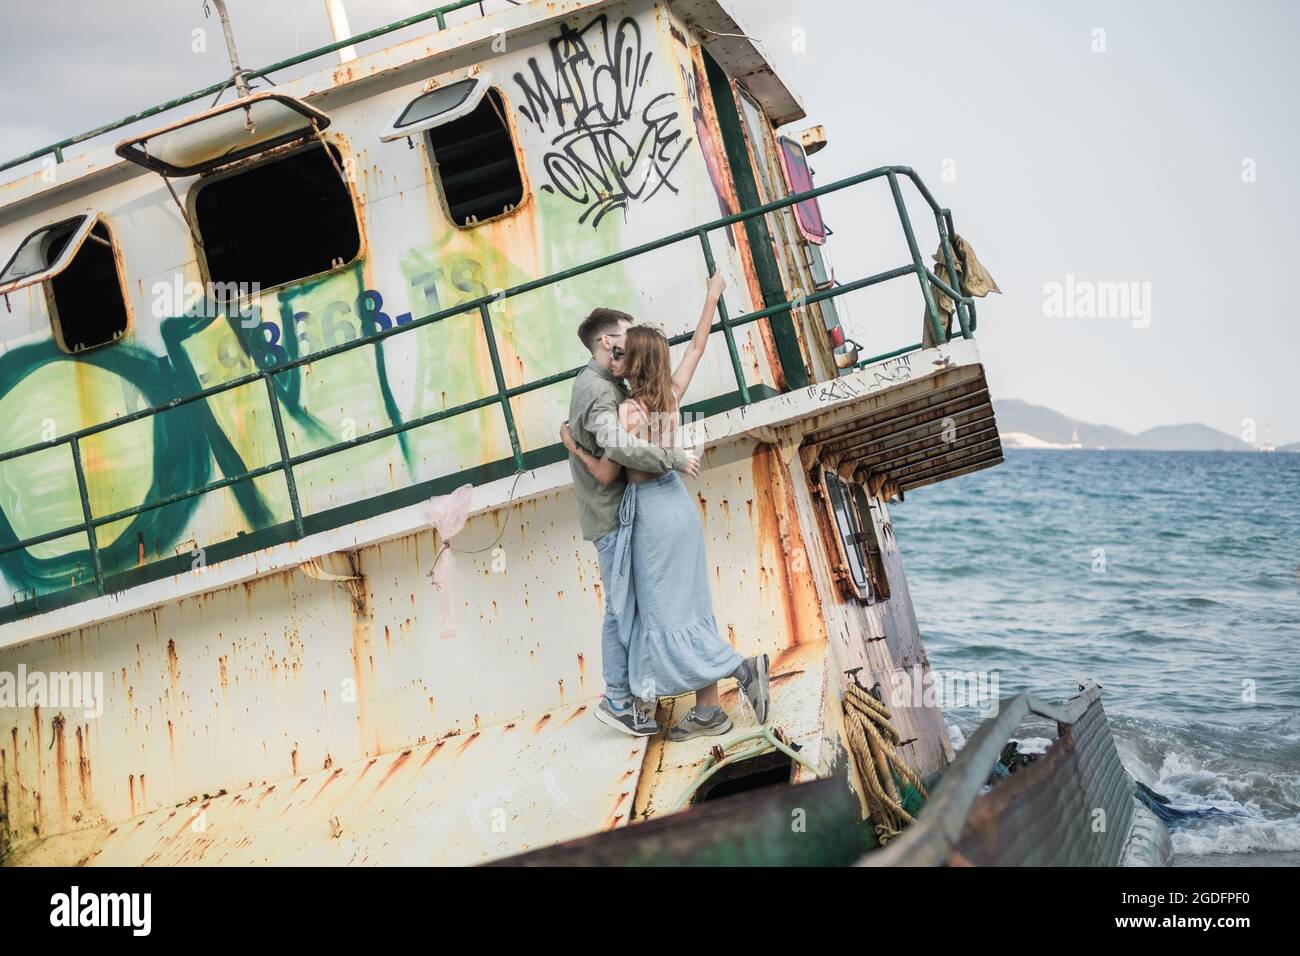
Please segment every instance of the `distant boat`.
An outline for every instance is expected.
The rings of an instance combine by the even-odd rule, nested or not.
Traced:
[[[1083,447],[1080,441],[1077,426],[1077,424],[1073,429],[1070,441],[1066,447],[1072,449],[1082,449]]]
[[[1263,443],[1258,447],[1258,451],[1271,453],[1276,452],[1276,448],[1271,441],[1271,436],[1269,431],[1266,427],[1266,433]]]

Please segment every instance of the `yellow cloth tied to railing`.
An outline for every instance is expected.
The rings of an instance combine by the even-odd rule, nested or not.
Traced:
[[[948,272],[942,243],[936,250],[932,257],[936,264],[933,271],[939,279],[964,295],[974,297],[984,297],[991,293],[1002,293],[991,275],[979,260],[969,242],[959,235],[953,235],[952,240],[954,255],[954,266],[959,273],[960,285],[954,284]],[[952,333],[952,317],[957,305],[942,289],[931,283],[931,287],[937,309],[944,314],[945,338],[950,338]],[[937,345],[927,311],[923,317],[923,330],[922,343],[925,349]]]

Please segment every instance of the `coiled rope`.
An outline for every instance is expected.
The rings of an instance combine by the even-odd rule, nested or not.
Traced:
[[[923,800],[929,797],[918,777],[896,753],[895,748],[902,738],[890,723],[892,716],[888,708],[853,681],[847,687],[844,702],[847,735],[864,787],[869,811],[878,843],[884,845],[915,819],[904,807],[896,778],[915,789]]]

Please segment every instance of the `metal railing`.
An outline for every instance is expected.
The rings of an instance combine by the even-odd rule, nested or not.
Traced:
[[[857,865],[872,866],[943,866],[956,850],[972,809],[1004,747],[1027,717],[1034,715],[1054,721],[1060,733],[1080,720],[1086,711],[1100,700],[1100,686],[1091,681],[1081,687],[1080,693],[1061,705],[1053,705],[1025,692],[1000,701],[997,714],[980,725],[953,762],[943,772],[943,776],[915,822],[887,846],[864,856]]]
[[[77,534],[86,534],[97,594],[105,593],[105,576],[96,535],[97,528],[279,471],[284,473],[296,539],[306,536],[294,468],[318,459],[495,404],[501,405],[516,470],[526,469],[510,400],[575,377],[583,365],[508,388],[493,329],[490,305],[688,240],[698,241],[710,275],[716,270],[709,234],[811,199],[879,179],[887,179],[909,249],[911,263],[732,317],[723,295],[718,302],[718,321],[711,326],[710,334],[723,333],[742,405],[752,401],[735,338],[735,330],[762,319],[792,313],[809,305],[911,274],[920,282],[936,341],[947,341],[930,286],[932,282],[957,301],[962,337],[971,338],[970,324],[962,307],[970,300],[951,291],[922,261],[898,179],[909,178],[932,209],[950,271],[953,255],[949,233],[950,213],[939,206],[913,169],[888,165],[691,228],[494,293],[469,300],[402,324],[307,354],[147,408],[43,442],[0,453],[0,464],[65,444],[70,447],[82,511],[81,523],[3,545],[0,555]],[[276,377],[342,353],[365,347],[377,347],[385,340],[471,311],[479,312],[495,380],[495,392],[455,406],[296,455],[290,454],[276,389]],[[265,385],[280,459],[174,494],[100,516],[93,515],[81,444],[92,436],[260,381]],[[877,356],[874,361],[919,348],[919,344]],[[690,340],[692,332],[671,337],[673,345]]]
[[[339,50],[425,21],[434,20],[439,31],[447,28],[446,15],[479,4],[481,0],[455,0],[457,1],[385,25],[372,30],[283,59],[260,69],[243,70],[238,75],[244,78],[270,78],[268,74],[312,60]],[[64,161],[63,151],[69,147],[207,97],[218,95],[235,84],[236,77],[232,76],[224,81],[122,118],[114,122],[59,141],[19,157],[0,164],[0,172],[52,154],[57,164]]]

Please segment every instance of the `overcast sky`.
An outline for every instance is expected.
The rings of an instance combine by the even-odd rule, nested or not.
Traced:
[[[912,165],[926,181],[1004,290],[981,303],[978,339],[995,395],[1049,405],[1071,416],[1133,430],[1197,420],[1237,435],[1248,418],[1280,444],[1300,440],[1299,332],[1282,285],[1297,275],[1300,194],[1295,92],[1300,89],[1300,59],[1291,47],[1300,31],[1300,4],[1262,0],[1033,3],[1007,0],[880,3],[843,0],[737,0],[743,21],[803,99],[811,122],[825,124],[830,145],[813,159],[821,185],[883,163]],[[10,157],[224,78],[228,69],[216,19],[205,20],[202,0],[46,0],[37,4],[4,0],[0,10],[0,150]],[[907,254],[886,194],[877,184],[824,202],[838,277],[849,279],[904,263]],[[244,64],[259,66],[330,40],[322,0],[228,0]],[[917,289],[894,286],[856,294],[847,305],[850,330],[873,352],[918,339]],[[426,9],[432,0],[350,0],[351,25],[356,32]],[[1063,301],[1070,280],[1075,298],[1102,283],[1132,283],[1129,311],[1119,316],[1088,316],[1085,300]],[[193,52],[193,29],[209,29],[207,52]],[[918,230],[926,253],[934,249],[933,228]]]

